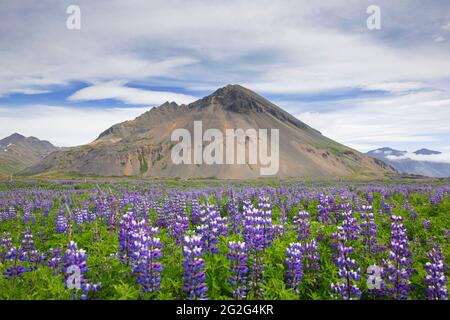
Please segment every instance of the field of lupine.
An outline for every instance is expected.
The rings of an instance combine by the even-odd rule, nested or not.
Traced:
[[[289,181],[249,183],[230,183],[214,181],[186,182],[153,182],[135,181],[97,182],[93,181],[35,182],[0,182],[0,299],[447,299],[450,226],[450,185],[443,182],[415,183],[368,183],[344,182],[328,183]]]

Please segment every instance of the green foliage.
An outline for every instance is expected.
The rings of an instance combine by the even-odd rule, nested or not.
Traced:
[[[145,158],[141,153],[138,158],[140,163],[140,173],[143,174],[147,172],[148,170],[148,166],[147,162]]]
[[[80,227],[75,227],[69,235],[56,234],[55,223],[60,204],[56,201],[47,216],[40,212],[35,212],[37,222],[24,225],[16,221],[0,221],[0,234],[6,231],[11,233],[15,245],[19,244],[20,233],[29,228],[35,237],[35,246],[42,252],[48,252],[49,248],[61,247],[65,248],[70,240],[74,240],[80,248],[86,249],[88,256],[87,262],[89,269],[85,277],[92,283],[101,283],[101,289],[90,299],[186,299],[183,289],[182,249],[163,229],[160,236],[163,245],[161,289],[158,293],[143,294],[132,273],[131,267],[119,262],[117,257],[118,249],[117,229],[110,229],[104,221],[87,223]],[[336,268],[333,262],[333,250],[330,237],[336,230],[336,225],[325,225],[317,221],[317,207],[318,201],[305,198],[297,206],[292,208],[288,214],[289,225],[284,236],[275,239],[273,244],[264,251],[263,298],[268,300],[277,299],[285,300],[298,299],[333,299],[329,287],[330,283],[337,281]],[[423,281],[425,274],[424,265],[427,261],[426,254],[434,243],[440,244],[449,263],[450,251],[446,231],[450,229],[450,199],[447,195],[438,205],[432,205],[427,194],[414,192],[406,196],[400,193],[394,193],[387,201],[392,207],[392,213],[404,217],[413,256],[415,271],[411,280],[414,287],[411,299],[423,299],[425,295],[425,285]],[[286,249],[290,243],[298,241],[292,226],[293,217],[299,209],[308,211],[312,215],[311,224],[312,237],[319,238],[320,268],[318,272],[306,271],[297,294],[286,286]],[[24,273],[22,277],[11,281],[1,274],[0,279],[0,299],[72,299],[72,291],[65,288],[61,273],[56,275],[44,262],[36,270]],[[219,237],[219,254],[204,256],[209,299],[231,299],[232,289],[228,281],[230,262],[226,257],[228,240],[242,240],[242,235],[234,235],[227,237]],[[79,182],[71,184],[55,184],[42,181],[32,184],[33,189],[54,190],[60,191],[69,190],[81,191],[70,199],[74,207],[88,201],[91,193],[102,192],[107,195],[111,192],[116,193],[123,189],[134,190],[143,187],[131,181],[104,182],[99,185],[95,182]],[[362,275],[360,283],[364,299],[375,299],[366,291],[367,266],[380,263],[389,253],[383,252],[371,257],[365,255],[366,248],[359,242],[354,245]],[[375,221],[379,228],[377,238],[380,244],[388,246],[390,238],[390,218],[385,214],[375,214]],[[221,181],[178,181],[172,180],[165,183],[167,189],[197,188],[220,186]],[[23,190],[27,188],[27,182],[0,183],[0,190]],[[374,193],[374,213],[382,210],[380,193]],[[417,218],[411,219],[411,213],[402,206],[406,200],[417,213]],[[227,199],[223,197],[218,205],[223,216],[227,215],[226,207]],[[157,215],[153,208],[145,214],[155,224]],[[273,207],[273,218],[276,222],[281,214],[281,207]],[[428,219],[431,223],[431,230],[424,229],[422,219]],[[142,172],[147,171],[145,159],[140,159]],[[9,265],[0,263],[0,273],[4,272]],[[211,202],[217,201],[213,192],[207,200]],[[279,182],[265,182],[265,184],[279,186]],[[257,182],[250,182],[245,185],[260,184]],[[191,214],[191,208],[187,207],[187,213]],[[204,204],[207,199],[200,199]]]

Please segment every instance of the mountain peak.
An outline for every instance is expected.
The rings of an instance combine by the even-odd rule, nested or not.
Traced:
[[[255,113],[259,114],[264,113],[269,115],[285,123],[289,123],[298,128],[315,132],[320,134],[320,132],[310,127],[298,119],[260,95],[240,85],[234,84],[230,84],[218,89],[211,94],[188,105],[190,109],[203,109],[212,106],[218,106],[228,112],[243,114],[248,114]]]
[[[233,85],[229,84],[216,90],[211,94],[190,104],[190,108],[198,108],[202,109],[212,105],[221,106],[224,110],[238,113],[263,112],[264,110],[278,108],[266,99],[252,91],[239,85]]]
[[[226,94],[235,93],[252,94],[256,94],[254,92],[240,85],[236,84],[229,84],[225,86],[217,89],[212,95],[214,96],[218,96]]]
[[[1,140],[0,139],[0,144],[4,144],[15,143],[23,140],[27,138],[26,137],[18,133],[14,133],[9,136]]]
[[[26,137],[18,133],[14,133],[0,141],[0,174],[13,174],[29,166],[37,163],[50,153],[58,149],[49,142],[40,140],[35,137]]]
[[[250,90],[240,85],[234,84],[230,84],[218,89],[205,98],[212,100],[213,99],[217,99],[223,102],[235,103],[239,101],[245,101],[249,102],[250,100],[254,100],[264,104],[271,103],[261,96]]]
[[[20,133],[14,132],[13,134],[6,138],[9,139],[25,139],[25,136],[21,135]]]
[[[74,147],[69,150],[60,150],[49,155],[39,163],[21,172],[23,174],[34,174],[53,171],[66,172],[76,172],[81,174],[103,176],[128,176],[198,178],[211,177],[235,179],[257,178],[265,164],[251,161],[252,139],[246,139],[244,152],[249,155],[245,163],[227,163],[225,167],[221,165],[223,159],[211,165],[204,163],[193,165],[175,163],[172,159],[174,148],[178,144],[174,140],[174,130],[183,129],[194,135],[194,141],[197,134],[195,121],[201,121],[202,132],[213,128],[227,135],[229,130],[254,129],[260,137],[256,143],[266,143],[271,146],[271,156],[280,157],[279,170],[275,176],[282,177],[317,176],[331,175],[336,176],[344,176],[363,173],[370,175],[380,175],[393,172],[392,168],[388,167],[382,162],[365,156],[324,136],[284,110],[256,93],[239,85],[228,85],[216,90],[208,96],[187,105],[178,105],[168,101],[161,105],[148,111],[132,120],[116,124],[101,134],[97,140],[87,146]],[[225,137],[223,144],[225,155],[231,142]],[[270,132],[271,137],[264,142],[262,136]],[[205,137],[201,132],[199,138],[206,142]],[[276,155],[272,148],[277,147]]]
[[[443,152],[431,150],[429,149],[423,148],[418,150],[417,150],[413,152],[414,154],[419,155],[435,155],[440,154]]]
[[[159,108],[172,107],[178,107],[178,104],[176,102],[172,101],[173,102],[166,101],[166,102],[159,106]]]

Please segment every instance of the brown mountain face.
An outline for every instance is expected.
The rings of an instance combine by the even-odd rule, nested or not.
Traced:
[[[4,174],[8,175],[13,174],[37,163],[50,153],[58,149],[49,142],[40,140],[34,137],[26,137],[17,133],[12,134],[12,135],[0,140],[0,174]]]
[[[174,164],[171,158],[172,149],[179,141],[171,141],[171,134],[175,129],[185,128],[194,136],[194,121],[202,121],[203,133],[210,128],[216,128],[223,132],[227,129],[258,129],[279,130],[279,168],[276,177],[329,176],[346,176],[359,175],[378,176],[393,172],[392,168],[380,161],[367,156],[325,137],[318,131],[312,128],[257,94],[239,85],[229,85],[219,89],[212,94],[188,105],[179,105],[174,102],[167,102],[160,106],[152,109],[133,120],[117,124],[105,131],[92,143],[55,152],[49,155],[39,163],[23,171],[27,175],[68,172],[86,175],[113,176],[134,176],[172,178],[204,178],[211,177],[237,179],[256,178],[261,176],[260,164],[248,164],[248,141],[244,142],[247,153],[245,164]],[[204,149],[210,142],[203,142]]]

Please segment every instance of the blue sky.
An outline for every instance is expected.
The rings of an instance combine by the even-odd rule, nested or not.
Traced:
[[[16,132],[45,139],[63,147],[89,143],[112,124],[134,118],[146,110],[168,100],[186,104],[230,83],[244,85],[269,99],[329,137],[362,151],[384,146],[412,151],[425,147],[450,153],[450,1],[327,1],[323,3],[308,1],[176,1],[44,1],[34,2],[18,0],[0,2],[0,138]],[[66,25],[66,7],[76,3],[81,9],[81,30],[67,30]],[[372,3],[381,8],[381,30],[368,30],[366,26],[367,8]]]

